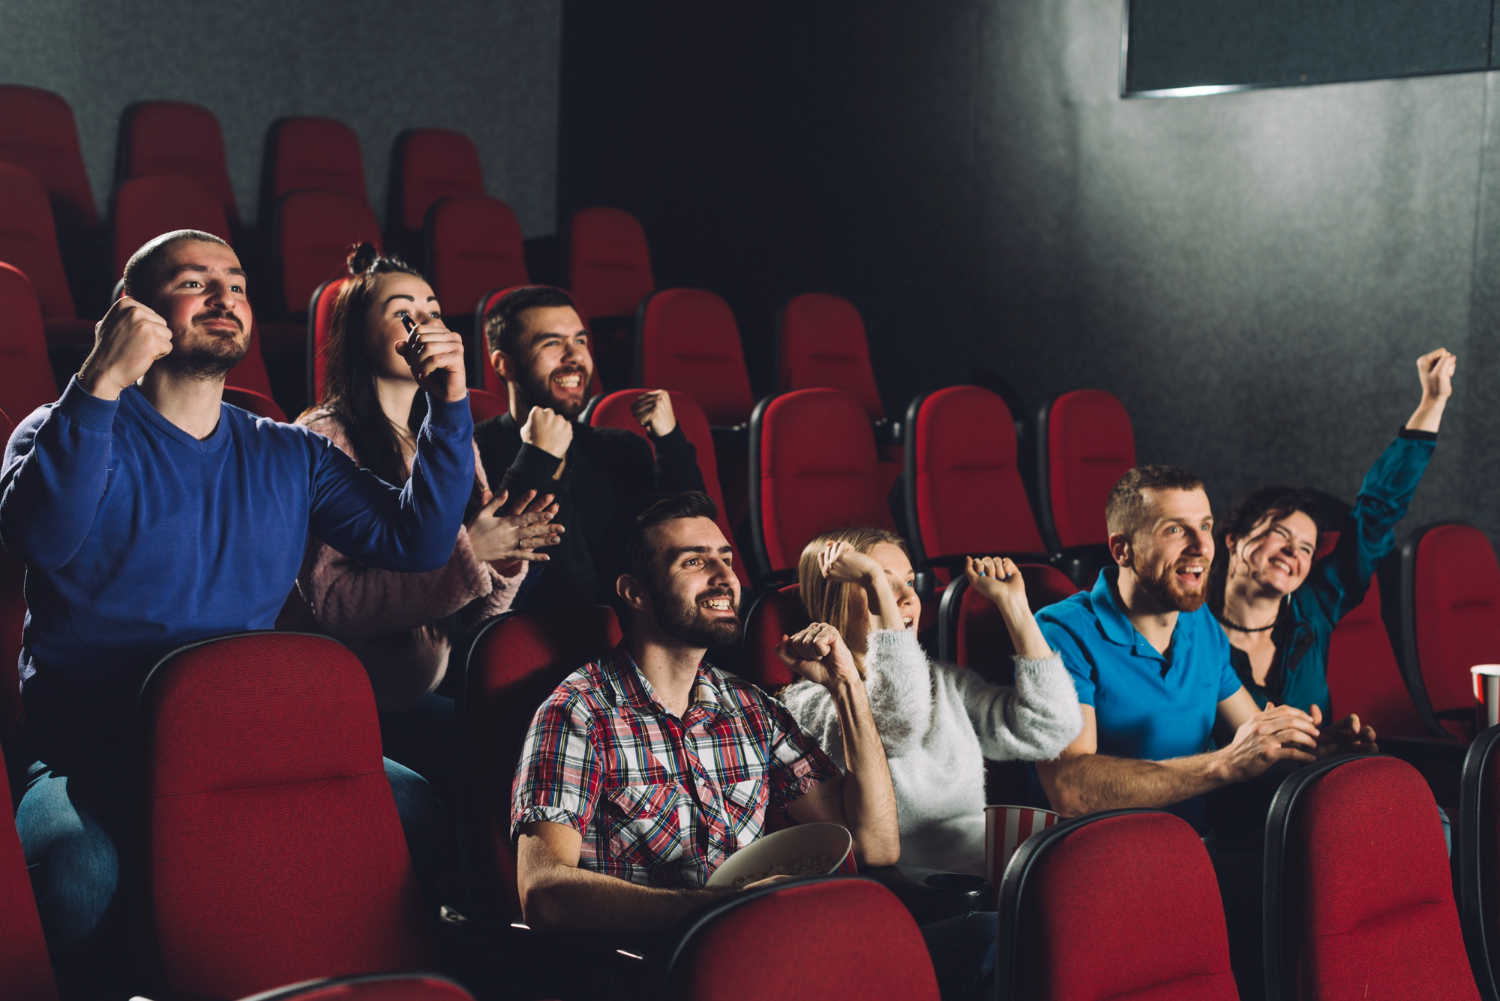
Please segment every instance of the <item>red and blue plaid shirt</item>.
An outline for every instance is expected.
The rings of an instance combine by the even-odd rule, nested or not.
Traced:
[[[701,886],[726,857],[762,834],[768,806],[782,811],[806,791],[841,773],[827,755],[800,731],[784,706],[742,679],[701,663],[685,717],[678,719],[659,702],[622,644],[607,657],[589,664],[568,677],[538,709],[526,738],[513,787],[511,833],[514,839],[524,825],[543,820],[572,827],[583,836],[579,866],[640,884],[674,887]]]

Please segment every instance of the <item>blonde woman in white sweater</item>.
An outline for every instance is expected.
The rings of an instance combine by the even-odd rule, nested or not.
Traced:
[[[800,593],[814,623],[782,646],[783,655],[812,644],[830,653],[851,655],[866,685],[871,709],[887,755],[897,800],[903,863],[983,875],[984,867],[985,760],[1049,760],[1061,752],[1083,728],[1076,692],[1059,655],[1048,646],[1030,611],[1020,573],[1010,559],[986,558],[965,561],[970,584],[999,607],[1016,649],[1014,687],[989,684],[973,671],[931,662],[916,641],[920,606],[904,541],[889,531],[860,526],[823,534],[804,549],[799,564]],[[782,693],[799,726],[837,760],[842,746],[838,716],[825,688],[799,681]]]

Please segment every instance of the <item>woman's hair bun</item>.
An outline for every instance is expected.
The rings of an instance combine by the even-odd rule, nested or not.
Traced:
[[[351,275],[359,275],[368,270],[379,259],[379,253],[376,247],[370,242],[363,242],[353,247],[347,258],[348,270]]]

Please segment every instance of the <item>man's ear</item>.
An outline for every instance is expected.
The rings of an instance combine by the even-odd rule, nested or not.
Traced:
[[[512,358],[505,352],[497,349],[490,353],[490,361],[493,367],[500,377],[508,383],[515,382],[515,375],[516,367]]]
[[[1108,545],[1111,556],[1120,567],[1133,567],[1133,549],[1128,536],[1122,533],[1111,533],[1108,538]]]
[[[644,582],[628,574],[622,574],[617,577],[616,584],[616,592],[620,599],[634,612],[641,612],[647,609],[649,602]]]

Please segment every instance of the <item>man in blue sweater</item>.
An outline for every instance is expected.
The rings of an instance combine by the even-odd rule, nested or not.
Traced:
[[[58,979],[65,996],[91,996],[101,990],[100,977],[129,969],[121,846],[128,842],[133,806],[133,714],[141,682],[154,663],[174,647],[213,635],[272,627],[297,574],[310,535],[365,564],[417,573],[441,567],[452,552],[475,475],[461,339],[436,321],[416,328],[403,351],[430,403],[410,480],[400,491],[357,466],[329,441],[301,427],[264,420],[221,402],[225,374],[248,350],[252,315],[239,259],[223,241],[202,232],[177,231],[146,243],[125,267],[124,295],[98,324],[94,349],[59,399],[23,420],[9,442],[0,474],[0,542],[26,565],[27,615],[20,666],[27,717],[13,751],[12,789],[20,795],[17,823]],[[419,840],[412,827],[431,794],[414,774],[388,762],[387,768],[410,840]]]

